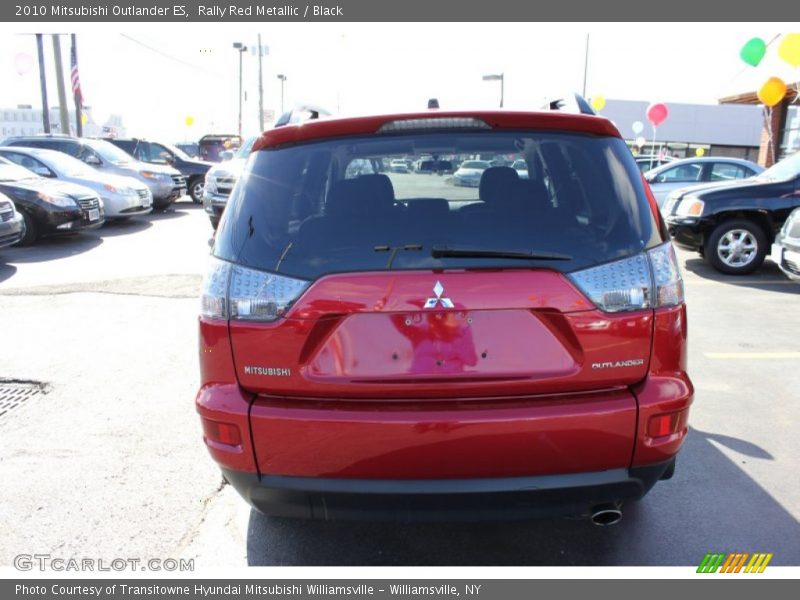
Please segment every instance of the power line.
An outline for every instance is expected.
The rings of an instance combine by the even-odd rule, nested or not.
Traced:
[[[165,52],[133,37],[123,33],[119,33],[120,36],[127,39],[132,42],[166,58],[183,65],[196,70],[219,77],[222,77],[221,73],[199,66]]]

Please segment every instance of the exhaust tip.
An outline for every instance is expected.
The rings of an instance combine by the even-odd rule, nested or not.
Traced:
[[[607,526],[617,524],[622,518],[622,512],[616,505],[611,504],[594,507],[590,516],[592,523],[598,526]]]

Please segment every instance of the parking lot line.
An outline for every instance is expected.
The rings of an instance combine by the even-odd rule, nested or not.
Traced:
[[[782,352],[708,352],[704,353],[705,358],[718,359],[800,359],[800,352],[788,351]]]

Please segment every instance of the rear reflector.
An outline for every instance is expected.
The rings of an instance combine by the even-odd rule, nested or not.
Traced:
[[[647,434],[648,438],[658,438],[672,435],[681,431],[686,427],[688,411],[683,410],[678,412],[668,413],[654,416],[648,421]]]
[[[237,446],[241,445],[241,437],[239,429],[237,425],[233,424],[214,421],[204,418],[202,420],[203,431],[206,438],[211,441],[231,446]]]

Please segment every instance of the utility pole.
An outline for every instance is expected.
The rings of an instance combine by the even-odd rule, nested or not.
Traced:
[[[588,69],[589,49],[589,45],[590,35],[588,32],[586,36],[585,55],[584,67],[583,86],[582,95],[585,99],[586,96],[587,82]]]
[[[64,80],[60,43],[60,38],[59,34],[52,34],[53,47],[57,81],[57,87],[59,99],[60,121],[61,128],[60,133],[70,135],[68,108]]]
[[[263,87],[262,64],[263,47],[261,41],[261,35],[259,32],[258,37],[258,72],[259,94],[259,102],[258,106],[259,112],[259,133],[264,131],[264,121],[263,98]]]
[[[278,74],[277,77],[281,82],[281,114],[285,113],[284,112],[284,84],[288,77],[284,74]]]
[[[242,96],[243,92],[242,67],[242,55],[247,51],[247,47],[240,42],[233,43],[233,48],[239,52],[239,100],[238,123],[238,134],[241,138],[242,132]]]
[[[76,87],[74,78],[79,76],[77,69],[78,61],[77,56],[76,33],[71,34],[71,51],[70,74],[70,79],[72,83],[73,96],[75,107],[76,129],[76,133],[78,137],[83,137],[82,108],[82,99],[78,79],[78,87]],[[73,68],[77,71],[73,74]]]
[[[44,133],[48,134],[51,133],[50,120],[50,110],[47,95],[47,88],[44,62],[43,35],[41,34],[36,34],[37,51],[41,91],[42,103],[43,108],[42,113],[43,125]]]

